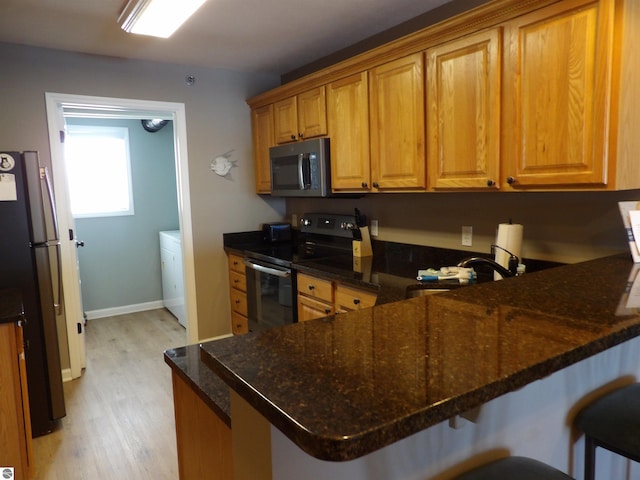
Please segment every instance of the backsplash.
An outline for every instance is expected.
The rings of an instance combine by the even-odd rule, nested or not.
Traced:
[[[627,251],[626,236],[617,205],[618,201],[640,199],[640,190],[617,192],[519,192],[374,194],[355,199],[287,199],[287,220],[294,214],[299,216],[305,212],[351,213],[356,206],[369,219],[379,220],[379,234],[376,240],[437,247],[489,254],[491,245],[495,240],[497,226],[510,220],[524,225],[524,235],[522,257],[564,263],[573,263]],[[471,247],[461,246],[461,229],[463,225],[473,226],[473,243]]]

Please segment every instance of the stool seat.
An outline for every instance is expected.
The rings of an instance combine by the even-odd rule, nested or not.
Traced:
[[[487,464],[456,477],[456,480],[564,480],[573,480],[573,478],[558,470],[550,466],[536,460],[530,458],[513,456],[504,458]]]
[[[595,471],[595,448],[599,446],[640,463],[640,383],[636,383],[608,393],[580,411],[575,422],[585,435],[585,479],[594,479]]]

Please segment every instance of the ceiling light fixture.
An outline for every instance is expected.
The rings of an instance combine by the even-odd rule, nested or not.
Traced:
[[[124,31],[131,33],[167,38],[173,34],[206,0],[129,0],[119,17],[118,22]]]

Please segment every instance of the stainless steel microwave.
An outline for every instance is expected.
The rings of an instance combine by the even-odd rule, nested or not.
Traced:
[[[325,197],[331,195],[329,158],[330,154],[328,138],[317,138],[278,146],[270,148],[271,186],[271,195],[276,196],[305,197]]]

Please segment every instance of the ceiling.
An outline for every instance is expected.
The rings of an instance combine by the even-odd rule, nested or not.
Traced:
[[[451,0],[208,0],[195,15],[168,40],[127,34],[117,25],[117,19],[127,0],[0,0],[0,41],[5,42],[110,56],[243,71],[281,74],[289,72],[370,37],[442,5]]]

